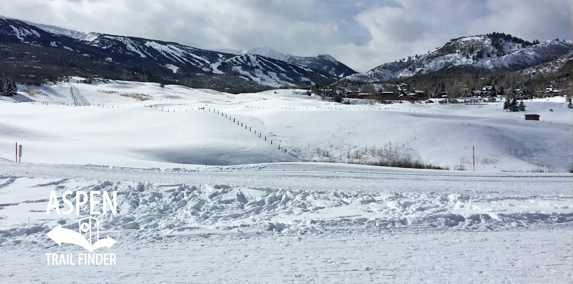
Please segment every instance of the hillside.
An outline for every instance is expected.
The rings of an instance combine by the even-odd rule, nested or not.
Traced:
[[[443,282],[445,276],[454,283],[477,282],[497,283],[509,274],[521,283],[566,282],[570,279],[571,257],[572,189],[573,123],[563,97],[525,101],[529,113],[541,114],[541,121],[524,121],[523,114],[502,111],[503,101],[478,105],[440,104],[341,105],[307,95],[305,90],[278,90],[236,95],[175,85],[118,81],[83,83],[84,78],[72,78],[67,82],[39,86],[19,86],[20,93],[11,97],[0,96],[0,277],[8,283],[21,283],[33,278],[44,282],[75,282],[78,268],[83,270],[83,283],[199,282],[233,283],[256,282],[333,282],[356,283],[411,282],[415,272],[425,281]],[[117,265],[83,266],[46,265],[46,254],[71,254],[87,252],[70,241],[59,242],[46,235],[56,228],[79,230],[78,218],[94,215],[101,223],[97,232],[101,238],[113,238],[116,244],[93,251],[117,256]],[[67,191],[117,192],[117,214],[91,214],[90,207],[101,210],[103,204],[76,203],[78,215],[46,214],[51,191],[62,197]],[[444,170],[417,169],[363,165],[373,161],[408,159],[439,166]],[[14,142],[24,147],[20,162],[15,163]],[[472,169],[472,153],[475,146],[476,168]],[[63,201],[59,211],[69,210]]]
[[[86,77],[97,76],[112,79],[130,79],[134,80],[176,83],[194,87],[206,87],[229,91],[247,90],[254,91],[280,87],[309,87],[315,84],[322,84],[335,81],[343,74],[350,74],[352,71],[331,57],[326,60],[320,56],[310,62],[300,61],[295,64],[276,59],[258,56],[245,60],[240,58],[232,59],[238,55],[202,49],[171,42],[141,38],[95,33],[86,33],[50,26],[35,24],[8,18],[0,18],[0,44],[7,58],[17,58],[4,66],[3,70],[10,71],[13,78],[36,77],[36,70],[21,70],[30,64],[43,65],[52,71],[52,77],[78,75]],[[74,65],[66,65],[66,58],[73,58],[79,55],[86,59],[78,59],[86,68],[74,70]],[[56,52],[47,49],[58,49],[58,61],[44,55]],[[22,60],[28,55],[20,55],[24,49],[33,54],[33,59]],[[342,66],[344,71],[340,74],[335,71]],[[218,68],[232,64],[233,68]],[[31,46],[23,49],[22,44]],[[82,69],[92,71],[83,73]]]
[[[342,78],[356,73],[357,72],[337,60],[333,57],[327,54],[311,57],[307,57],[283,54],[268,47],[259,47],[251,49],[238,51],[236,50],[220,50],[239,55],[243,54],[255,54],[282,61],[305,68],[311,69],[328,77],[331,76]]]
[[[304,91],[281,90],[235,96],[229,94],[170,85],[161,88],[158,84],[115,81],[107,83],[81,84],[79,78],[66,83],[62,82],[51,86],[22,88],[18,96],[0,98],[5,101],[32,101],[36,103],[1,104],[0,127],[6,131],[0,138],[0,146],[10,150],[16,140],[29,146],[27,161],[42,163],[100,164],[109,161],[126,166],[154,166],[164,164],[207,164],[220,165],[288,161],[329,161],[359,163],[377,162],[381,159],[408,159],[451,169],[461,167],[467,170],[471,168],[471,150],[475,145],[478,158],[477,171],[547,171],[568,172],[573,165],[571,111],[562,98],[526,100],[527,112],[541,114],[541,122],[524,121],[523,112],[513,113],[505,112],[501,101],[480,105],[411,104],[375,105],[342,105],[324,100],[316,96],[307,96]],[[251,127],[250,131],[230,120],[231,117]],[[24,119],[17,119],[19,113],[36,113]],[[91,105],[83,107],[73,107],[57,105],[62,103],[72,105]],[[74,155],[67,155],[69,146],[74,148]],[[0,158],[11,159],[10,152]]]
[[[512,36],[500,33],[465,37],[453,39],[440,48],[422,55],[411,56],[405,59],[381,65],[367,72],[349,76],[345,78],[350,81],[367,82],[385,81],[397,78],[405,78],[417,75],[427,74],[440,71],[444,74],[459,75],[468,72],[475,74],[480,72],[507,71],[518,71],[556,60],[573,52],[573,44],[568,41],[550,40],[542,43],[536,42],[532,43]]]

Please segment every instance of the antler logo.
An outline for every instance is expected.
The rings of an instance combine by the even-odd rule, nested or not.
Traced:
[[[92,217],[87,217],[85,218],[79,219],[79,232],[64,228],[59,225],[55,228],[46,234],[51,239],[61,246],[62,243],[69,243],[81,246],[90,252],[103,247],[107,247],[109,248],[117,242],[110,237],[100,240],[99,237],[99,219]]]

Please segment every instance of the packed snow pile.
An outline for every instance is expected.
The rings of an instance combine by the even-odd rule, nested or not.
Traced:
[[[75,205],[77,191],[117,192],[117,215],[109,211],[103,215],[91,215],[100,219],[102,233],[111,233],[115,239],[158,240],[204,234],[246,234],[271,232],[294,235],[343,233],[349,231],[375,232],[393,230],[412,230],[421,232],[439,230],[489,231],[511,228],[532,228],[545,225],[566,224],[573,221],[573,208],[570,195],[566,195],[567,177],[552,177],[557,181],[561,180],[563,184],[554,184],[551,191],[542,188],[543,194],[535,196],[525,195],[531,192],[516,193],[510,192],[493,194],[486,191],[462,192],[458,191],[404,191],[392,186],[376,191],[353,190],[352,183],[338,183],[338,187],[329,190],[273,187],[254,187],[250,185],[224,184],[169,184],[146,181],[137,182],[60,179],[39,179],[14,176],[0,176],[0,189],[4,197],[0,206],[0,242],[6,245],[46,241],[43,235],[59,224],[68,229],[78,230],[76,215],[60,215],[56,213],[78,210],[63,201],[61,197],[66,190],[72,192],[66,197]],[[90,211],[105,212],[101,201],[90,208],[90,201],[79,208],[80,215],[90,215]],[[48,207],[50,194],[53,190],[58,197],[59,211]],[[497,177],[499,184],[511,185],[513,177]],[[177,175],[196,175],[196,171],[179,169]],[[130,169],[116,169],[128,177]],[[230,168],[226,171],[239,172],[243,170]],[[428,179],[437,177],[429,174]],[[464,178],[457,178],[461,183]]]

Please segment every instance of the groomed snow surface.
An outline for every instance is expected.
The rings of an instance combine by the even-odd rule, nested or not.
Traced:
[[[540,99],[526,102],[528,113],[540,113],[542,121],[525,121],[522,113],[503,113],[501,102],[478,105],[401,104],[385,105],[338,105],[291,90],[237,95],[146,83],[111,82],[88,85],[75,81],[24,91],[0,104],[0,277],[3,283],[44,282],[127,283],[501,283],[572,283],[573,198],[572,193],[572,115],[563,98]],[[58,225],[78,231],[78,219],[89,215],[89,207],[84,204],[79,215],[45,215],[50,192],[80,191],[118,191],[118,215],[100,215],[100,238],[110,236],[118,242],[110,248],[97,249],[94,253],[115,253],[118,266],[47,266],[45,253],[87,253],[79,246],[63,243],[61,247],[45,235]],[[451,170],[426,170],[380,167],[344,163],[363,163],[405,157]],[[22,163],[15,163],[14,142],[23,144]],[[476,172],[471,171],[473,146],[476,150]]]

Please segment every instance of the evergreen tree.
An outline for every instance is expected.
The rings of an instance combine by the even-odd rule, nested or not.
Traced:
[[[525,107],[526,107],[523,101],[522,100],[519,104],[519,111],[525,111]]]
[[[509,110],[511,105],[509,100],[506,99],[504,103],[503,109],[505,110]]]
[[[511,102],[510,109],[512,112],[516,112],[519,111],[519,107],[516,99],[514,97]]]
[[[15,82],[10,78],[7,78],[4,82],[2,92],[4,96],[11,96],[16,95],[17,91],[17,87]]]
[[[12,80],[11,82],[12,86],[11,84],[11,89],[12,95],[16,95],[17,93],[17,87],[16,82]]]

